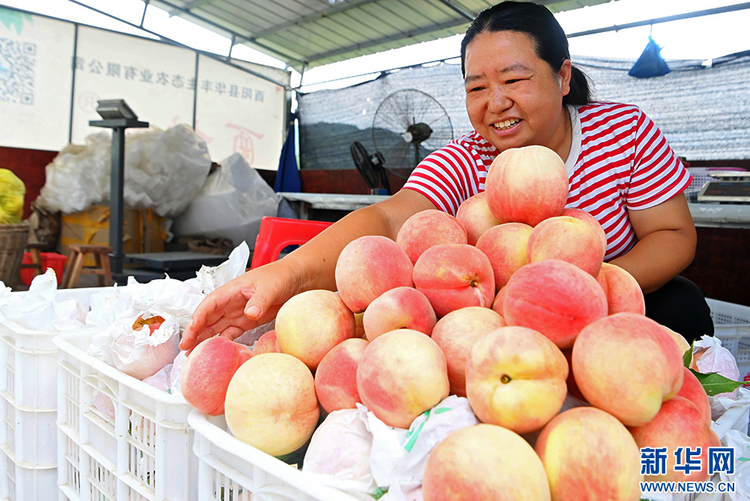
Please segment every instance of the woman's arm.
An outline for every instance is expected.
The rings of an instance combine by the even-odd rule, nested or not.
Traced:
[[[193,315],[191,322],[183,333],[180,347],[184,350],[189,350],[203,340],[218,334],[234,339],[246,331],[273,319],[281,305],[291,297],[306,290],[319,289],[336,290],[335,269],[337,258],[345,246],[354,239],[367,235],[382,235],[394,239],[404,221],[417,212],[436,208],[426,197],[412,190],[404,189],[384,201],[352,212],[282,259],[249,271],[209,294],[200,304]]]
[[[644,293],[653,292],[673,278],[687,267],[694,258],[697,240],[696,232],[686,199],[682,193],[652,208],[640,210],[630,210],[628,214],[638,239],[637,243],[627,254],[610,261],[631,273],[639,283]]]

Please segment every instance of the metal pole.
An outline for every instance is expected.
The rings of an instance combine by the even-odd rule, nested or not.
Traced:
[[[111,159],[110,209],[109,232],[109,246],[114,250],[110,256],[112,275],[118,275],[122,273],[124,257],[123,245],[124,233],[124,196],[123,192],[124,182],[125,128],[121,127],[112,128]]]

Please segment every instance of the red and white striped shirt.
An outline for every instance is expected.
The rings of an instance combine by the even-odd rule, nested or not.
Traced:
[[[583,209],[593,215],[601,224],[607,236],[608,244],[605,260],[611,260],[624,254],[632,248],[637,238],[626,211],[651,208],[675,196],[688,187],[692,178],[655,124],[637,106],[617,103],[595,102],[570,109],[574,132],[570,158],[566,162],[569,180],[569,193],[567,207]],[[440,209],[454,215],[462,201],[484,190],[484,182],[489,167],[499,151],[474,131],[429,154],[414,170],[403,187],[423,194]]]

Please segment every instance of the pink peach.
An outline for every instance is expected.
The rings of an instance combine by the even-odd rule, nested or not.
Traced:
[[[495,293],[494,277],[489,258],[477,248],[466,244],[441,244],[429,248],[420,257],[414,266],[413,279],[416,288],[425,294],[431,303],[438,318],[450,312],[466,306],[476,306],[491,307]]]
[[[565,208],[568,196],[568,178],[565,165],[556,152],[543,146],[533,146],[507,149],[495,158],[488,172],[485,182],[488,206],[497,219],[508,222],[520,222],[533,226],[550,217],[559,216]]]
[[[386,291],[399,286],[413,286],[412,277],[413,265],[409,257],[397,243],[387,237],[374,235],[357,238],[345,246],[338,258],[335,269],[335,282],[341,298],[349,309],[354,313],[363,312],[372,301]]]
[[[477,241],[485,231],[501,223],[490,211],[486,199],[486,192],[483,191],[476,194],[463,201],[459,207],[456,214],[456,218],[466,230],[468,239],[467,243],[475,246]]]
[[[594,277],[572,264],[561,260],[549,259],[528,264],[516,271],[507,284],[503,305],[503,315],[507,324],[528,327],[541,333],[549,338],[560,348],[570,347],[581,330],[590,323],[607,315],[607,307],[606,298],[601,287]]]
[[[352,338],[343,341],[328,352],[320,362],[315,373],[315,387],[317,396],[321,405],[328,413],[342,409],[356,409],[356,403],[362,403],[357,390],[356,375],[357,368],[368,342],[366,339]]]
[[[367,340],[371,341],[383,333],[402,328],[406,328],[419,331],[430,335],[436,322],[436,315],[427,297],[417,289],[410,287],[397,287],[386,292],[371,302],[365,311],[363,317],[363,324]]]
[[[500,289],[506,285],[512,274],[527,263],[527,250],[529,238],[534,228],[524,223],[504,223],[489,229],[477,240],[476,247],[487,255],[490,260],[494,274],[496,291]]]
[[[594,277],[598,274],[602,264],[605,250],[598,235],[589,224],[580,219],[568,216],[555,216],[542,221],[535,226],[528,239],[527,259],[529,263],[549,259],[557,259],[574,264]]]
[[[466,397],[466,381],[465,372],[466,360],[474,343],[485,334],[495,329],[506,326],[502,316],[494,311],[485,307],[469,306],[450,312],[437,322],[432,332],[432,338],[440,347],[445,355],[447,362],[448,376],[450,383],[451,393],[462,397]]]
[[[608,263],[603,263],[597,277],[597,279],[605,293],[607,297],[608,307],[608,314],[612,314],[622,312],[630,312],[645,315],[645,299],[642,290],[634,277],[628,272],[622,268],[616,265]]]
[[[467,244],[467,231],[454,216],[436,209],[432,209],[419,212],[409,217],[403,224],[397,234],[396,242],[408,255],[412,263],[416,263],[420,255],[428,248],[438,244]]]

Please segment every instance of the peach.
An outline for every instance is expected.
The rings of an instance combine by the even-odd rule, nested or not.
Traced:
[[[486,254],[490,260],[494,274],[496,291],[500,289],[506,285],[512,274],[527,263],[527,250],[529,238],[534,228],[524,223],[504,223],[489,229],[477,240],[476,247]]]
[[[492,227],[502,223],[490,212],[486,199],[486,192],[482,191],[468,198],[461,203],[456,214],[456,218],[467,231],[467,243],[471,245],[476,245],[476,243],[483,233]]]
[[[695,404],[686,398],[680,396],[676,396],[663,403],[655,417],[643,425],[629,428],[639,448],[666,448],[666,472],[647,472],[645,479],[651,481],[693,481],[700,482],[708,480],[708,447],[721,447],[720,440]],[[701,468],[688,472],[674,467],[695,462],[700,462]],[[681,447],[679,464],[675,455]],[[690,450],[690,462],[685,456]],[[700,454],[692,455],[700,447]]]
[[[643,479],[640,470],[640,451],[628,429],[613,416],[599,409],[591,407],[576,407],[563,412],[556,416],[543,428],[536,441],[535,448],[544,466],[548,478],[553,501],[639,501],[641,497],[640,483]]]
[[[365,338],[364,321],[364,312],[359,312],[354,314],[355,320],[355,331],[354,338]]]
[[[695,404],[707,423],[711,426],[712,416],[710,404],[706,391],[703,386],[693,372],[686,367],[683,367],[684,376],[682,386],[676,395],[686,398]]]
[[[605,292],[608,304],[608,314],[612,314],[622,312],[631,312],[645,315],[645,301],[644,296],[639,284],[631,274],[622,268],[616,265],[608,263],[602,263],[601,268],[597,276],[597,280],[600,284]]]
[[[341,298],[349,309],[354,313],[363,312],[372,301],[386,291],[399,286],[413,286],[412,277],[413,264],[404,250],[394,241],[384,236],[374,235],[369,235],[355,239],[345,246],[338,258],[335,269],[335,282]]]
[[[315,373],[315,387],[318,400],[325,411],[329,413],[341,409],[356,409],[356,403],[362,403],[357,390],[356,375],[357,367],[368,344],[367,340],[359,338],[352,338],[343,341],[330,350],[321,360]]]
[[[491,309],[496,312],[502,316],[503,314],[503,303],[505,296],[507,292],[507,287],[502,287],[497,293],[493,302]]]
[[[272,352],[279,353],[282,351],[279,345],[275,330],[270,330],[261,335],[255,343],[253,347],[253,355]]]
[[[408,329],[399,329],[381,335],[369,343],[364,352],[357,368],[356,378],[358,392],[363,404],[379,419],[389,426],[408,429],[414,419],[422,413],[435,406],[448,396],[450,388],[445,357],[438,345],[428,336],[423,333]]]
[[[420,257],[414,265],[413,279],[416,288],[428,298],[438,318],[454,310],[468,306],[476,306],[491,307],[495,294],[494,276],[489,258],[476,247],[465,244],[441,244],[429,248]]]
[[[677,345],[658,323],[642,315],[624,312],[611,315],[591,323],[580,332],[573,347],[572,358],[572,369],[579,389],[590,404],[612,414],[627,426],[641,426],[655,417],[664,401],[675,396],[683,384],[683,363]]]
[[[663,325],[661,326],[674,340],[677,345],[680,352],[684,357],[685,352],[692,349],[690,345],[687,341],[682,335]]]
[[[569,371],[567,381],[566,380],[567,385],[568,393],[574,397],[585,402],[585,398],[578,387],[575,381],[574,373],[571,368],[572,366],[572,348],[566,348],[561,350],[567,361],[569,367]]]
[[[603,228],[597,219],[587,211],[575,208],[565,208],[561,215],[573,217],[582,220],[591,226],[591,227],[599,237],[606,254],[607,242],[607,237]]]
[[[588,324],[607,315],[607,307],[606,298],[601,287],[594,277],[572,264],[561,260],[549,259],[527,264],[514,273],[506,286],[507,290],[503,302],[503,315],[507,325],[514,325],[528,327],[548,337],[560,348],[571,347],[577,335]]]
[[[557,216],[546,219],[535,226],[528,239],[527,257],[528,263],[549,259],[558,259],[576,265],[594,277],[598,274],[602,264],[605,250],[598,235],[589,224],[580,219],[568,216]]]
[[[224,405],[227,388],[234,374],[238,369],[249,357],[244,346],[234,342],[224,337],[212,337],[198,344],[192,351],[185,361],[180,374],[180,388],[186,401],[204,413],[213,416],[224,414]]]
[[[531,446],[519,435],[505,428],[489,424],[479,424],[451,432],[447,437],[436,445],[428,456],[425,466],[422,491],[424,501],[477,501],[481,500],[504,501],[550,501],[549,483],[541,461]]]
[[[412,263],[416,263],[420,255],[428,248],[440,244],[466,244],[468,240],[467,231],[456,217],[436,209],[431,209],[418,212],[407,219],[397,233],[396,242],[408,255]]]
[[[567,391],[568,363],[559,348],[551,341],[540,333],[524,327],[501,327],[486,334],[475,342],[466,361],[466,390],[470,405],[480,421],[505,427],[519,434],[531,433],[540,429],[561,410]]]
[[[355,321],[353,313],[348,309],[338,294],[327,290],[311,290],[295,295],[282,305],[277,314],[275,328],[278,345],[282,352],[292,355],[300,359],[313,371],[326,353],[343,340],[354,337]]]
[[[321,410],[316,397],[314,378],[308,367],[298,359],[285,353],[264,353],[252,357],[237,370],[228,386],[225,403],[225,415],[228,428],[235,437],[272,456],[281,456],[296,451],[310,439],[317,425]]]
[[[363,323],[366,339],[371,341],[383,333],[402,328],[406,328],[419,331],[430,335],[436,322],[436,315],[427,297],[417,289],[410,287],[398,287],[385,292],[370,303],[363,315]]]
[[[534,145],[506,150],[499,154],[492,163],[485,180],[485,188],[488,206],[493,215],[499,220],[507,222],[519,222],[534,226],[547,218],[561,215],[567,202],[568,194],[568,178],[566,168],[561,158],[552,150],[543,146]]]
[[[488,308],[475,306],[469,306],[450,312],[439,320],[432,331],[432,338],[442,350],[446,357],[451,393],[462,397],[466,397],[466,388],[465,367],[467,358],[475,341],[490,331],[505,326],[505,322],[500,314]]]

